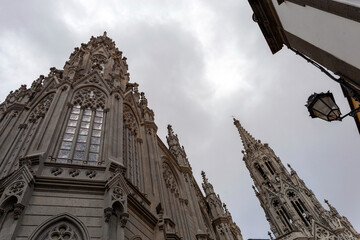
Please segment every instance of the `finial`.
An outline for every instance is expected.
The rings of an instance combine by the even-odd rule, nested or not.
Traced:
[[[206,174],[204,171],[201,171],[201,174],[204,182],[206,182],[207,181]]]
[[[104,30],[103,37],[107,37],[107,32],[105,31]]]
[[[140,94],[140,105],[144,107],[147,107],[148,103],[147,98],[146,100],[145,94],[146,93],[142,92]]]
[[[168,124],[167,128],[168,130],[168,135],[171,136],[172,136],[174,132],[172,128],[172,125]]]
[[[133,86],[134,86],[134,92],[137,93],[138,91],[139,84],[138,84],[135,82]]]
[[[223,205],[224,210],[225,208],[225,212],[228,212],[227,206],[224,202]]]
[[[340,215],[335,207],[334,207],[330,204],[328,200],[324,199],[324,201],[328,206],[331,213],[335,215],[340,216]]]
[[[289,167],[291,175],[297,174],[296,173],[296,171],[292,168],[290,164],[288,162],[287,166]]]

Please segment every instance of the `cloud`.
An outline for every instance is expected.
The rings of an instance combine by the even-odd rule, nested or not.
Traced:
[[[242,159],[241,142],[231,116],[235,115],[252,134],[264,142],[268,142],[285,164],[289,162],[320,200],[326,198],[356,226],[360,225],[359,213],[360,190],[357,184],[359,166],[358,156],[359,137],[353,120],[349,118],[340,123],[329,123],[310,119],[304,105],[309,95],[315,91],[331,90],[344,113],[349,109],[337,83],[333,83],[315,68],[285,49],[276,54],[272,55],[257,25],[251,19],[251,10],[247,3],[234,0],[218,1],[214,0],[180,1],[145,0],[113,1],[103,3],[96,1],[10,1],[3,3],[0,13],[0,100],[4,100],[8,93],[24,83],[29,84],[41,74],[46,75],[50,67],[62,68],[73,49],[89,39],[91,35],[101,35],[105,30],[128,59],[131,82],[140,82],[140,90],[146,93],[150,107],[154,109],[159,136],[166,142],[166,124],[171,123],[181,142],[185,147],[196,178],[200,185],[200,171],[205,170],[216,191],[227,204],[229,209],[242,231],[244,238],[266,238],[269,227],[259,203],[251,189],[252,181]]]

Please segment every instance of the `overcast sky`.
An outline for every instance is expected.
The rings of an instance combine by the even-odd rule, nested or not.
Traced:
[[[271,54],[258,26],[251,19],[252,11],[247,1],[231,0],[195,0],[173,1],[156,0],[102,1],[11,1],[0,0],[0,102],[4,100],[9,92],[24,83],[28,85],[40,75],[47,75],[50,67],[54,66],[61,69],[75,47],[89,40],[91,36],[102,35],[105,30],[128,59],[131,81],[140,84],[139,90],[146,93],[150,108],[154,110],[156,123],[159,127],[158,134],[166,143],[167,124],[172,124],[175,132],[179,135],[180,143],[184,145],[196,178],[200,184],[200,171],[204,170],[218,193],[242,231],[244,238],[266,238],[269,227],[261,207],[251,188],[252,181],[242,159],[242,143],[230,116],[235,115],[247,130],[256,138],[268,143],[285,164],[289,162],[322,203],[325,197],[360,231],[359,143],[359,136],[353,119],[349,117],[340,122],[330,123],[310,118],[304,105],[309,95],[315,92],[332,91],[338,104],[345,115],[350,109],[338,86],[314,67],[285,48],[275,55]]]

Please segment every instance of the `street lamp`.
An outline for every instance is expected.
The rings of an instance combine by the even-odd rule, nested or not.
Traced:
[[[348,115],[353,116],[358,112],[360,111],[360,107],[351,111],[347,114],[341,117],[341,113],[339,108],[334,99],[333,94],[328,91],[327,93],[315,93],[311,95],[308,99],[307,103],[305,106],[307,107],[311,117],[314,118],[320,118],[327,121],[332,121],[336,120],[340,121],[344,118],[348,116]]]

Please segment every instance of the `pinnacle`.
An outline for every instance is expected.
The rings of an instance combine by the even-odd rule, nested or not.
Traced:
[[[168,130],[168,135],[170,136],[174,135],[174,132],[172,128],[172,125],[168,124],[167,128]]]
[[[290,164],[287,164],[287,166],[288,166],[290,170],[290,174],[292,175],[296,175],[297,174],[295,170],[294,170]]]
[[[207,182],[206,173],[203,171],[201,171],[201,173],[203,180],[204,183]]]
[[[238,130],[242,141],[245,149],[246,150],[250,149],[252,145],[253,146],[255,145],[259,142],[247,131],[246,131],[237,119],[233,118],[234,124],[237,128]]]
[[[330,204],[328,200],[324,199],[324,202],[328,205],[330,212],[331,212],[336,215],[340,215],[339,214],[335,207],[334,207]]]

